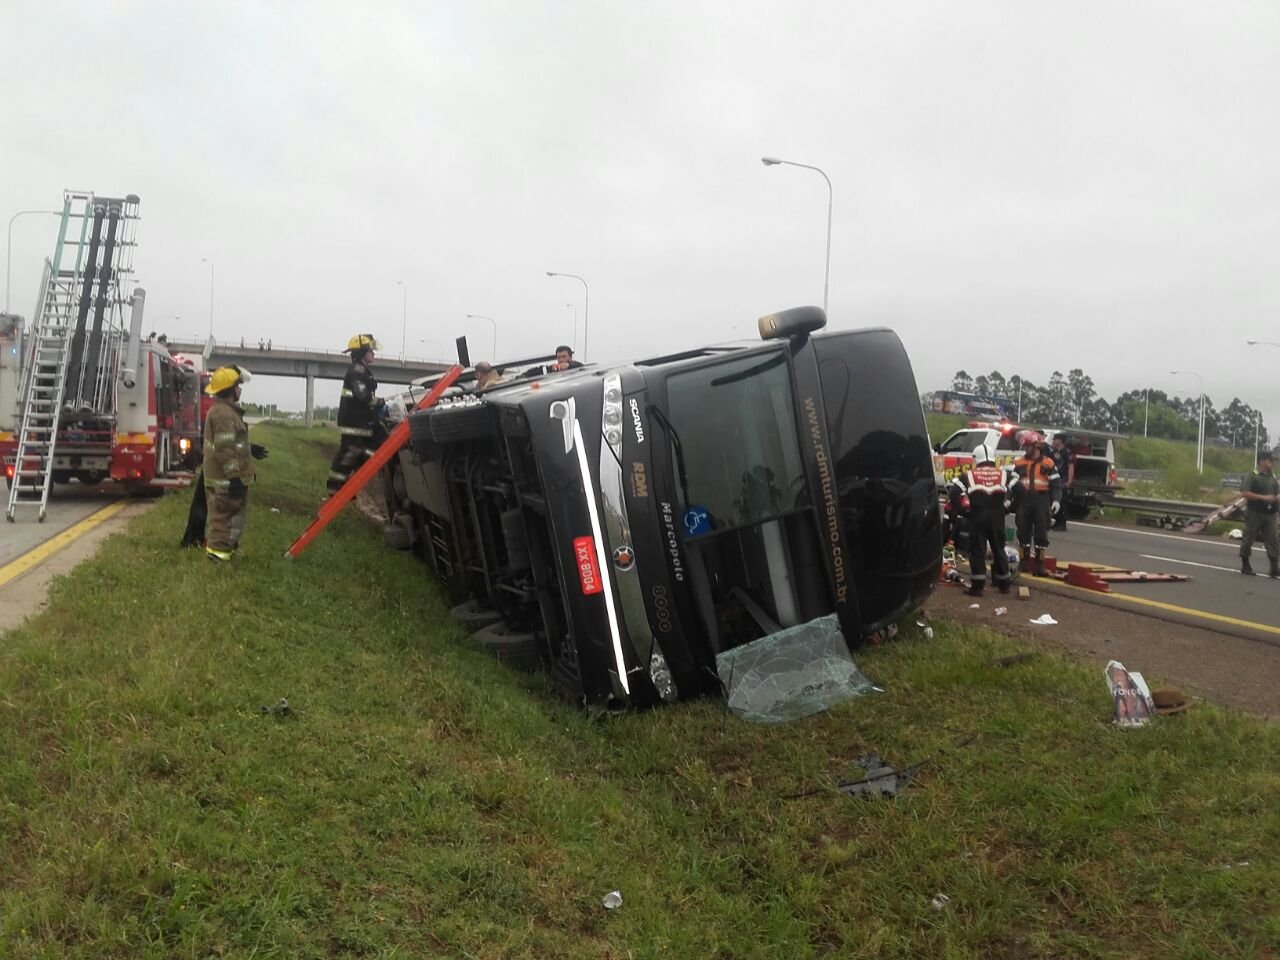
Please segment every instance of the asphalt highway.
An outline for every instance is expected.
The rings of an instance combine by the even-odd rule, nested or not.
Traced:
[[[37,522],[38,507],[19,507],[13,524],[0,519],[0,569],[103,508],[125,498],[118,486],[109,483],[88,487],[74,483],[55,487],[52,492],[44,522]],[[0,483],[0,490],[7,508],[7,487]]]
[[[1145,605],[1153,615],[1164,608],[1155,604],[1180,608],[1204,616],[1205,626],[1239,626],[1247,631],[1252,624],[1273,630],[1273,639],[1280,640],[1280,581],[1268,578],[1269,563],[1260,544],[1254,547],[1251,564],[1260,575],[1251,577],[1240,575],[1239,542],[1216,537],[1092,523],[1070,523],[1067,531],[1051,531],[1048,554],[1057,558],[1061,570],[1071,561],[1096,563],[1138,571],[1180,574],[1192,577],[1188,582],[1111,584],[1111,593],[1153,602]],[[1134,612],[1141,612],[1142,605],[1133,605]]]

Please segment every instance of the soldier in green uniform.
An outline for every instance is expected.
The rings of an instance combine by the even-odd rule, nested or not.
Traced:
[[[217,398],[207,415],[204,428],[203,467],[208,515],[206,554],[214,562],[230,562],[243,534],[248,498],[248,489],[255,475],[247,428],[239,402],[242,384],[250,380],[249,372],[235,366],[221,367],[214,372],[205,391]]]
[[[1253,542],[1260,539],[1263,543],[1270,562],[1270,577],[1280,579],[1280,539],[1277,528],[1277,512],[1280,507],[1280,484],[1273,472],[1273,455],[1271,451],[1263,451],[1258,454],[1258,468],[1246,479],[1241,492],[1247,503],[1244,531],[1240,554],[1242,559],[1242,575],[1254,575],[1250,560]]]

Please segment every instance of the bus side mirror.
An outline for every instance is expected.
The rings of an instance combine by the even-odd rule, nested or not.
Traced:
[[[760,317],[758,321],[758,329],[762,340],[783,339],[795,336],[803,336],[825,327],[827,320],[825,310],[815,306],[801,306]]]

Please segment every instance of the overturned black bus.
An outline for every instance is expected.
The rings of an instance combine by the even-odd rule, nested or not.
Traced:
[[[409,414],[412,440],[388,466],[383,482],[395,541],[419,552],[489,648],[548,668],[565,695],[594,706],[643,706],[720,689],[714,660],[723,651],[834,613],[850,647],[921,604],[937,582],[943,546],[931,451],[912,368],[898,337],[887,328],[824,333],[825,312],[806,306],[760,319],[762,341],[711,346],[609,366],[590,365],[561,372],[520,369],[480,392],[464,385],[434,408]]]

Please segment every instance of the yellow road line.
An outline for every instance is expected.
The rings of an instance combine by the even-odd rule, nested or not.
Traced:
[[[30,550],[15,560],[0,568],[0,587],[30,571],[49,557],[58,552],[129,505],[129,501],[121,500],[106,506]]]
[[[1084,594],[1118,599],[1138,605],[1151,607],[1187,616],[1209,620],[1280,636],[1280,627],[1255,622],[1191,608],[1183,607],[1152,599],[1113,592],[1103,592],[1077,586],[1059,581],[1053,581],[1047,584],[1041,580],[1041,585],[1047,585],[1051,591],[1059,588]]]

